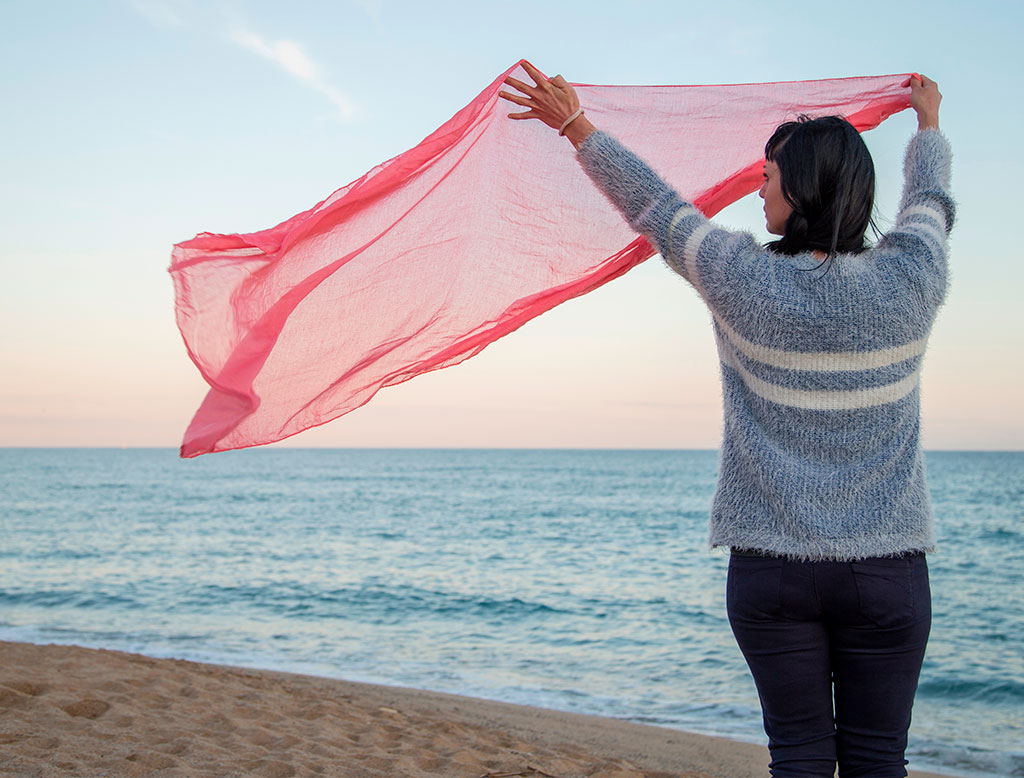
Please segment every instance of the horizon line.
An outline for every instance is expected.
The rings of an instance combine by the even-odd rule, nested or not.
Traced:
[[[355,451],[644,451],[719,452],[720,448],[650,447],[627,446],[623,447],[519,446],[296,446],[274,446],[272,444],[213,452],[209,454],[221,454],[244,451],[336,451],[340,450]],[[179,446],[153,445],[122,446],[112,445],[83,446],[79,445],[0,445],[0,450],[163,450],[179,452]],[[923,452],[940,453],[1024,453],[1024,448],[923,448]]]

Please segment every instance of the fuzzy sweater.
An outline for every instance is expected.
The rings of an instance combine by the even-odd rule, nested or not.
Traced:
[[[721,230],[683,200],[644,163],[608,134],[597,132],[588,137],[577,153],[583,168],[636,230],[650,239],[670,267],[693,285],[710,309],[721,362],[724,420],[719,479],[710,520],[710,545],[757,550],[803,560],[846,560],[934,549],[934,535],[920,442],[919,379],[926,343],[947,286],[947,237],[954,220],[954,203],[949,193],[950,149],[937,129],[916,133],[906,150],[904,191],[895,227],[863,254],[836,256],[826,272],[810,270],[820,263],[810,253],[793,257],[775,254],[758,244],[751,234]]]

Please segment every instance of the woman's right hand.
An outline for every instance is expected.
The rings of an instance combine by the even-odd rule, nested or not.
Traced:
[[[522,67],[535,82],[535,86],[531,86],[510,76],[506,77],[505,82],[523,94],[517,94],[505,91],[499,92],[499,97],[529,109],[519,113],[508,113],[510,119],[538,119],[551,128],[557,129],[580,108],[579,100],[574,89],[560,74],[549,80],[527,60],[521,60]],[[578,150],[581,144],[595,129],[588,119],[581,113],[565,129],[564,134]]]
[[[919,130],[930,129],[938,129],[938,117],[939,107],[942,97],[938,89],[936,82],[922,75],[912,75],[902,86],[911,88],[910,103],[918,117]]]

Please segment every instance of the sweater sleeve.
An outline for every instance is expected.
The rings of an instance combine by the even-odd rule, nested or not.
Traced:
[[[885,234],[878,244],[879,249],[895,249],[898,257],[897,268],[928,302],[935,306],[940,304],[945,295],[947,280],[948,247],[947,240],[955,218],[955,204],[949,192],[951,172],[951,151],[947,140],[937,129],[918,131],[907,147],[904,164],[904,189],[894,228]]]
[[[685,201],[642,160],[607,133],[597,131],[588,136],[578,149],[578,158],[584,170],[635,230],[649,239],[670,267],[692,284],[713,310],[718,310],[728,300],[738,300],[744,297],[744,287],[764,282],[763,252],[750,234],[730,232],[717,227],[689,202]]]

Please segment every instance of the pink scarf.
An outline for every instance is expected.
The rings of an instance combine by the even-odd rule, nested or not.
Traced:
[[[201,234],[174,247],[170,269],[176,292],[176,319],[190,356],[211,387],[183,437],[181,457],[270,443],[327,422],[367,403],[379,389],[463,361],[550,308],[599,287],[652,255],[651,245],[632,230],[584,174],[569,143],[540,122],[507,119],[518,108],[497,98],[508,72],[530,82],[518,64],[496,78],[473,101],[414,148],[378,166],[313,207],[272,228],[250,234]],[[590,120],[624,142],[709,217],[760,186],[764,142],[779,123],[801,114],[842,114],[863,132],[909,106],[906,74],[829,80],[716,86],[575,86]]]

